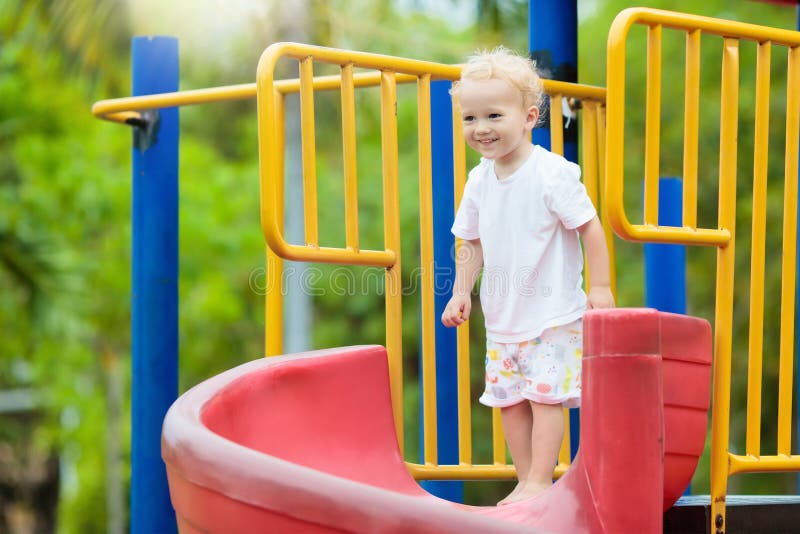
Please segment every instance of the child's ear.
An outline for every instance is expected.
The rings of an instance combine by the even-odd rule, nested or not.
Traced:
[[[540,112],[538,106],[530,106],[527,111],[527,121],[530,125],[531,129],[535,127],[538,122]]]

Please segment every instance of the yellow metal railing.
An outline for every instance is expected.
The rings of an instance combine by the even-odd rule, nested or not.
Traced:
[[[419,479],[493,479],[514,477],[514,469],[507,461],[499,410],[493,411],[493,462],[483,466],[473,462],[468,322],[457,330],[459,465],[438,465],[437,455],[435,347],[434,327],[439,318],[434,316],[430,86],[432,80],[456,80],[461,72],[458,66],[289,43],[277,43],[262,54],[256,83],[98,101],[91,110],[97,117],[119,123],[138,124],[144,110],[254,98],[258,100],[262,229],[268,246],[266,256],[266,355],[283,353],[283,300],[282,295],[283,259],[383,267],[386,271],[386,344],[390,365],[390,384],[399,443],[403,445],[400,245],[398,183],[397,84],[413,83],[417,85],[419,184],[422,341],[423,464],[408,463],[411,473]],[[325,247],[319,241],[314,94],[323,91],[339,91],[341,100],[342,151],[344,166],[344,248]],[[384,249],[364,250],[359,243],[358,192],[355,94],[358,88],[380,87],[383,198],[384,210]],[[605,150],[605,89],[544,79],[545,90],[551,97],[550,109],[560,111],[550,115],[551,150],[563,154],[562,99],[581,108],[581,161],[585,185],[594,203],[600,208],[604,166],[602,161]],[[305,232],[303,244],[289,244],[283,235],[284,202],[285,97],[290,94],[300,94],[300,118],[301,134],[303,181],[303,214]],[[458,110],[453,112],[455,187],[456,207],[460,200],[466,179],[466,153]],[[299,78],[274,80],[275,65],[282,57],[297,61]],[[559,477],[569,465],[570,437],[567,431],[555,472]],[[314,76],[314,65],[324,63],[340,66],[339,75]],[[613,264],[613,240],[606,214],[601,210]],[[616,285],[612,270],[612,290]]]
[[[269,248],[280,256],[295,260],[378,266],[386,268],[386,344],[389,355],[393,404],[399,440],[403,444],[401,315],[400,272],[400,246],[397,172],[398,164],[396,109],[398,83],[416,82],[418,133],[421,287],[421,334],[423,429],[423,464],[408,463],[414,477],[428,479],[468,478],[473,479],[514,477],[513,466],[506,463],[506,451],[498,409],[493,414],[493,464],[475,465],[472,454],[468,324],[460,327],[457,336],[459,465],[438,465],[437,457],[436,395],[434,327],[437,319],[434,314],[430,92],[430,80],[456,80],[460,73],[460,67],[387,56],[289,43],[271,45],[263,54],[258,68],[259,143],[262,202],[262,226]],[[313,74],[314,64],[330,64],[339,66],[341,84],[325,88],[340,90],[342,101],[342,150],[345,172],[345,248],[321,247],[316,234],[317,223],[314,120],[314,91],[320,89]],[[362,250],[358,242],[356,152],[352,73],[356,69],[371,69],[373,84],[381,87],[381,134],[383,162],[384,250]],[[305,244],[288,244],[281,231],[284,172],[280,163],[283,152],[283,95],[289,92],[300,92],[303,161]],[[605,91],[601,88],[545,80],[545,88],[551,98],[551,108],[561,111],[563,99],[581,103],[584,117],[582,135],[584,180],[593,200],[598,204],[602,169],[601,160],[604,144]],[[466,180],[466,158],[459,114],[453,111],[455,195],[457,206]],[[297,60],[300,74],[299,85],[274,80],[275,67],[282,57]],[[563,153],[562,116],[557,112],[551,116],[551,141],[554,152]],[[565,437],[556,474],[560,476],[569,464],[569,435]],[[272,313],[268,312],[269,332],[280,332],[279,325],[272,321],[279,313],[277,305]],[[268,346],[268,354],[281,353],[280,342]]]
[[[420,100],[419,111],[420,132],[430,128],[428,84],[432,76],[441,79],[454,79],[460,70],[452,66],[365,53],[339,50],[291,43],[278,43],[266,49],[259,62],[257,78],[262,227],[268,247],[283,259],[385,267],[386,347],[389,357],[391,394],[399,443],[403,444],[401,273],[398,179],[397,104],[397,83],[417,81],[420,93],[428,97]],[[346,246],[342,248],[320,246],[317,235],[318,215],[316,200],[316,141],[314,133],[314,87],[313,66],[315,62],[341,65],[343,152],[345,164],[345,224]],[[374,83],[380,86],[382,167],[384,218],[384,250],[366,250],[359,247],[358,234],[355,144],[355,119],[353,69],[372,69]],[[279,128],[283,114],[283,94],[274,76],[275,68],[281,57],[298,60],[300,73],[299,84],[303,172],[305,245],[289,244],[282,234],[283,177],[282,167],[273,163],[282,160],[284,148],[283,133]],[[426,166],[430,174],[430,155],[421,143],[420,166]],[[432,273],[425,269],[424,287],[432,289]],[[272,319],[268,314],[268,332],[279,332]],[[281,353],[281,347],[277,344],[268,347],[268,354]],[[430,238],[430,232],[421,232],[422,239]],[[430,342],[423,339],[423,347],[430,347]],[[432,200],[428,198],[421,200],[431,206]]]
[[[791,453],[795,273],[796,267],[798,148],[800,121],[800,33],[724,20],[642,8],[624,10],[616,18],[609,33],[607,65],[608,95],[606,198],[610,223],[620,236],[632,241],[694,244],[717,247],[717,267],[711,447],[711,531],[724,530],[727,478],[734,473],[800,471],[800,456]],[[745,454],[734,454],[729,448],[736,228],[738,139],[740,68],[740,41],[751,41],[756,48],[756,72],[753,165],[753,194],[749,346],[747,389],[747,417]],[[772,49],[778,45],[787,49],[782,243],[777,448],[776,454],[762,454],[760,445],[764,323],[765,253],[770,105],[770,78]],[[662,106],[661,102],[662,30],[684,32],[686,56],[683,169],[683,225],[679,227],[658,227],[658,186]],[[625,212],[623,194],[625,163],[626,45],[632,25],[646,25],[647,47],[644,162],[645,176],[643,224],[631,224]],[[698,227],[697,210],[699,143],[699,92],[701,36],[715,37],[722,49],[719,110],[718,219],[715,227]]]

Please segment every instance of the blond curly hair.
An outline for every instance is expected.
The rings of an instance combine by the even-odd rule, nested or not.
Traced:
[[[462,68],[460,80],[453,83],[450,93],[457,99],[460,91],[461,82],[468,80],[476,81],[494,79],[503,79],[522,94],[524,107],[536,106],[542,114],[545,101],[545,95],[543,85],[534,61],[515,52],[501,45],[490,51],[479,51],[468,57],[466,62]]]

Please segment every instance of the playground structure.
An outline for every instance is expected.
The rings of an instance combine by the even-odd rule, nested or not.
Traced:
[[[635,241],[717,246],[717,286],[714,328],[714,359],[711,486],[712,528],[724,531],[727,477],[740,472],[800,470],[800,457],[791,454],[792,350],[794,315],[798,124],[800,120],[800,33],[655,10],[625,10],[614,22],[609,38],[607,91],[548,81],[552,109],[560,109],[560,98],[579,98],[583,103],[582,165],[587,186],[605,219],[621,237]],[[395,428],[402,447],[402,375],[400,366],[399,319],[400,296],[388,290],[399,287],[399,232],[396,218],[397,144],[393,110],[397,83],[418,83],[420,139],[430,138],[428,84],[435,79],[452,80],[458,76],[457,67],[300,45],[285,44],[269,49],[261,59],[257,85],[231,88],[227,95],[211,90],[112,101],[96,105],[95,114],[120,121],[141,119],[138,111],[230,97],[258,97],[262,198],[262,225],[269,248],[268,273],[280,273],[280,256],[296,260],[353,263],[385,267],[387,279],[387,354]],[[769,119],[770,57],[772,46],[788,48],[783,238],[778,452],[774,455],[762,455],[759,442],[764,291],[763,279],[765,218],[766,214],[766,150],[755,150],[751,302],[751,332],[746,455],[738,455],[728,451],[735,230],[739,40],[757,42],[759,78],[756,97],[756,147],[767,148],[766,125]],[[345,111],[356,87],[380,84],[382,99],[385,250],[360,251],[355,204],[345,205],[346,248],[322,248],[315,238],[316,214],[313,161],[313,91],[340,88]],[[686,33],[686,79],[683,225],[679,228],[658,226],[661,40],[664,29]],[[472,465],[468,387],[459,387],[459,465],[437,465],[436,450],[435,392],[431,333],[424,328],[434,320],[430,303],[432,283],[423,280],[422,338],[425,463],[407,465],[415,478],[499,478],[513,476],[513,467],[506,465],[499,420],[494,433],[495,465]],[[697,226],[699,61],[701,36],[718,36],[723,42],[720,126],[719,206],[718,223],[713,229]],[[623,196],[625,128],[625,46],[629,29],[636,24],[647,27],[647,126],[645,134],[645,196],[644,224],[630,224]],[[294,91],[300,92],[303,121],[306,245],[287,244],[281,233],[282,131],[281,94]],[[421,250],[422,262],[430,261],[426,215],[430,213],[430,153],[425,153],[426,143],[420,142]],[[267,354],[280,354],[280,299],[268,296]],[[299,80],[272,81],[273,54],[281,53],[300,61]],[[454,127],[455,192],[457,197],[464,180],[463,139]],[[341,76],[314,78],[313,63],[322,61],[343,65]],[[459,377],[465,377],[468,351],[463,326],[459,334]],[[551,115],[552,149],[559,152],[560,114]],[[355,126],[343,110],[345,154]],[[563,452],[555,475],[563,475],[570,462]],[[355,75],[354,67],[379,71]],[[598,199],[599,184],[604,184],[605,198]]]
[[[660,532],[663,511],[671,506],[689,483],[705,439],[710,380],[711,332],[706,320],[645,309],[587,311],[585,318],[585,376],[581,414],[581,448],[572,466],[553,487],[532,500],[499,507],[462,506],[429,495],[413,480],[398,447],[391,408],[386,350],[379,346],[345,347],[252,361],[206,381],[185,394],[170,408],[164,423],[163,452],[169,475],[171,494],[182,532],[247,532],[254,531],[327,532],[519,532],[522,526],[550,532]],[[636,428],[636,439],[632,441],[622,428]]]

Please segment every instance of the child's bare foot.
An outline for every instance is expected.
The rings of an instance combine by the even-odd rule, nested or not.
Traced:
[[[545,483],[527,482],[524,484],[520,483],[510,495],[498,503],[498,505],[505,505],[525,500],[539,494],[551,486],[551,483]]]
[[[520,493],[525,485],[523,481],[519,481],[515,487],[510,494],[498,502],[498,506],[501,506],[507,504],[516,500],[516,496]]]

